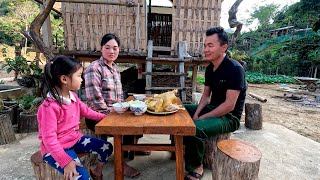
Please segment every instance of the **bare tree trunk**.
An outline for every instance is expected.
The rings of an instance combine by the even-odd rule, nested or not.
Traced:
[[[243,0],[236,0],[236,1],[232,6],[228,12],[229,14],[228,22],[230,27],[232,28],[236,27],[236,31],[234,32],[230,41],[230,44],[232,44],[240,32],[242,28],[242,26],[243,24],[237,20],[236,13],[237,15],[238,8],[240,4]]]
[[[23,32],[24,35],[31,40],[38,49],[44,54],[47,59],[48,60],[53,58],[54,56],[54,55],[50,48],[46,46],[40,36],[40,29],[42,25],[46,19],[48,17],[53,6],[56,1],[57,0],[49,0],[46,7],[43,9],[41,11],[36,17],[33,21],[30,26],[30,28],[27,32]]]

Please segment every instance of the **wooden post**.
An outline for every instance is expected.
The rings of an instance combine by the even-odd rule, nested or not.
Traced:
[[[142,65],[140,62],[138,65],[137,63],[138,73],[138,79],[142,79],[142,75],[143,71],[142,69]]]
[[[245,126],[250,129],[257,130],[261,129],[262,127],[262,123],[263,119],[262,114],[262,106],[260,104],[254,103],[253,104],[249,103],[245,103]]]
[[[141,38],[140,29],[140,5],[138,2],[138,6],[135,8],[137,8],[136,11],[136,17],[135,22],[136,20],[135,24],[136,28],[135,46],[136,51],[137,50],[141,49],[139,47]]]
[[[193,67],[192,78],[192,93],[196,92],[197,79],[198,65],[194,65]]]
[[[49,49],[52,49],[53,45],[52,38],[51,23],[50,19],[50,15],[49,15],[44,22],[44,24],[42,26],[43,41],[48,48],[49,46]],[[48,3],[46,2],[49,0],[44,0],[43,3],[43,8],[45,8],[46,7]]]
[[[258,176],[260,164],[261,154],[260,150],[255,147],[255,146],[243,141],[234,139],[227,140],[223,140],[218,142],[218,147],[213,166],[212,171],[212,180],[223,180],[227,179],[242,180],[254,180],[258,179]]]
[[[230,139],[231,133],[226,133],[224,134],[220,134],[211,137],[206,140],[205,148],[205,152],[203,160],[203,166],[211,170],[212,169],[212,165],[215,161],[215,157],[217,150],[217,143],[222,140],[229,139]]]
[[[151,93],[152,81],[152,63],[153,47],[153,42],[154,41],[150,40],[148,42],[148,49],[146,61],[146,94],[151,94],[152,92]]]
[[[181,73],[180,78],[181,96],[182,103],[183,102],[187,101],[186,100],[186,96],[185,83],[184,66],[184,59],[186,52],[185,53],[187,43],[184,41],[180,42],[179,41],[178,50],[179,66],[179,73]]]

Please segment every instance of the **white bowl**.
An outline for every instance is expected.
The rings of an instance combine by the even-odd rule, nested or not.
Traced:
[[[115,111],[120,114],[124,113],[129,107],[129,104],[126,102],[122,102],[121,104],[119,103],[114,103],[112,106],[114,110]]]
[[[147,105],[144,103],[137,103],[139,104],[134,104],[130,105],[130,110],[136,115],[141,115],[146,112],[147,108]]]
[[[142,94],[134,94],[133,96],[135,100],[144,101],[145,101],[146,97],[146,95]]]

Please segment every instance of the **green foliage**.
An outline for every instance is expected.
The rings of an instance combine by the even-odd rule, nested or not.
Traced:
[[[248,59],[249,55],[244,51],[242,51],[235,49],[231,49],[229,52],[230,57],[238,61],[242,61],[243,60]]]
[[[294,25],[296,29],[311,27],[314,23],[314,21],[319,20],[320,10],[320,1],[309,1],[303,0],[281,10],[274,19],[274,23],[269,26],[269,28],[260,28],[257,30],[241,34],[237,40],[239,50],[244,50],[250,54],[249,58],[246,59],[247,65],[247,70],[267,74],[284,74],[292,76],[311,76],[312,69],[320,65],[320,49],[319,51],[320,43],[320,33],[316,33],[312,31],[305,31],[295,32],[291,35],[280,36],[272,39],[269,32],[270,28],[281,28],[290,25]]]
[[[35,15],[39,13],[39,8],[35,2],[30,0],[0,0],[0,14],[2,14],[0,17],[0,37],[1,43],[4,43],[10,45],[15,45],[19,43],[23,37],[23,36],[20,32],[26,30],[29,26],[33,19],[34,19]]]
[[[197,82],[200,84],[204,84],[205,82],[205,78],[201,76],[197,76]]]
[[[259,25],[261,28],[265,28],[269,27],[270,24],[272,19],[274,18],[276,13],[279,6],[275,4],[269,4],[267,5],[261,6],[255,9],[253,13],[250,14],[251,17],[248,21],[247,19],[247,23],[251,24],[255,19],[258,20],[259,24]]]
[[[54,16],[52,13],[51,16],[51,26],[55,28],[52,28],[52,33],[54,45],[57,47],[64,47],[64,37],[63,32],[64,34],[63,25],[63,21],[61,17],[59,16]]]
[[[294,25],[297,28],[306,28],[307,26],[311,27],[317,20],[320,14],[319,15],[320,9],[320,2],[317,0],[300,0],[300,2],[298,2],[290,6],[285,8],[276,16],[274,20],[274,24],[278,27],[282,27],[290,25]]]
[[[262,73],[252,72],[246,72],[246,80],[250,83],[264,83],[268,84],[273,83],[297,83],[297,82],[293,77],[281,75],[267,75]],[[204,84],[205,78],[201,76],[198,76],[197,79],[197,83],[202,84]]]
[[[16,72],[15,73],[15,79],[17,79],[18,75],[25,73],[29,73],[31,71],[27,59],[21,56],[19,57],[9,58],[5,58],[5,62],[1,67],[2,69],[6,69],[6,71],[8,74],[12,71]]]
[[[25,95],[18,99],[19,106],[24,112],[32,114],[30,113],[36,113],[38,108],[41,104],[43,100],[42,98],[33,96],[34,95]]]
[[[31,108],[33,100],[37,97],[30,95],[25,95],[18,99],[19,107],[23,109],[23,110],[27,110]]]
[[[250,83],[296,83],[295,79],[289,76],[279,75],[267,75],[262,73],[252,72],[246,72],[246,80]]]
[[[0,0],[0,16],[2,16],[8,13],[10,12],[8,11],[10,11],[8,7],[9,7],[9,1],[7,0]]]
[[[243,33],[238,36],[236,41],[237,45],[236,49],[248,52],[249,51],[257,48],[264,44],[269,38],[270,40],[270,34],[268,31],[261,29],[257,29],[257,30]]]

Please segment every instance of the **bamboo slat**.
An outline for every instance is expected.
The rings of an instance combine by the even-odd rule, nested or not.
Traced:
[[[99,38],[98,31],[99,33],[98,28],[98,18],[97,9],[98,5],[95,4],[93,5],[94,9],[94,25],[95,41],[95,49],[100,50],[101,48],[99,44],[96,43],[99,42]]]
[[[119,36],[121,43],[121,49],[128,53],[131,50],[136,50],[146,52],[147,41],[146,20],[146,0],[134,0],[134,7],[126,6],[127,1],[123,0],[117,1],[118,4],[112,3],[115,1],[107,0],[105,4],[87,3],[77,3],[63,2],[62,7],[64,34],[66,50],[71,51],[77,50],[80,51],[89,51],[100,50],[100,41],[102,36],[106,33],[115,33]],[[189,47],[188,51],[190,55],[198,56],[202,51],[203,47],[204,33],[208,28],[219,25],[219,21],[221,12],[221,0],[177,0],[173,1],[172,14],[172,22],[170,25],[172,30],[171,45],[172,55],[177,55],[177,45],[179,41],[186,41]],[[165,31],[168,27],[163,23],[168,21],[164,20],[159,22]],[[159,35],[165,41],[171,40],[167,37]]]
[[[140,15],[139,17],[140,10],[140,6],[139,5],[136,9],[135,17],[136,19],[135,26],[136,24],[135,29],[136,27],[135,40],[135,50],[139,50],[139,39],[140,35],[139,37],[140,33],[139,35],[140,31],[139,25],[140,17],[139,19]]]
[[[207,0],[178,0],[173,2],[173,16],[172,41],[171,45],[175,52],[177,51],[177,45],[178,41],[186,40],[189,45],[189,49],[188,51],[190,55],[196,56],[202,53],[205,31],[210,28],[219,25],[220,14],[221,8],[221,0],[213,0],[215,1]]]
[[[87,19],[88,15],[87,12],[88,14],[87,8],[84,4],[80,4],[81,12],[81,22],[82,26],[81,26],[83,38],[83,43],[81,47],[82,47],[81,50],[89,49],[88,48],[88,41],[89,39],[87,29],[87,23],[88,25]]]
[[[140,7],[141,11],[140,13],[141,17],[140,25],[141,29],[141,44],[140,42],[141,46],[141,50],[145,52],[147,47],[147,30],[146,17],[147,19],[146,14],[146,3],[143,3],[146,1],[141,0],[140,3],[141,4],[144,6]]]
[[[93,5],[90,4],[88,8],[89,10],[88,20],[89,28],[90,47],[89,51],[90,50],[94,51],[95,49],[95,32],[93,31],[94,23],[93,25],[94,19],[94,12]]]
[[[145,0],[134,0],[134,6],[127,6],[127,0],[121,0],[114,4],[112,0],[108,0],[103,3],[99,3],[99,4],[92,2],[92,4],[88,2],[76,3],[64,2],[62,3],[63,11],[64,38],[65,40],[66,50],[73,51],[75,50],[80,51],[90,51],[100,50],[100,42],[103,35],[107,33],[115,33],[119,36],[121,43],[121,49],[127,52],[131,49],[140,50],[140,47],[145,53],[146,49],[146,42],[147,38],[146,31]]]
[[[101,7],[100,5],[101,11],[101,23],[102,33],[100,34],[105,34],[107,31],[107,27],[106,18],[107,16],[106,7],[107,6],[103,5]]]
[[[189,32],[193,29],[191,27],[191,23],[190,19],[192,18],[192,10],[191,8],[187,8],[187,13],[188,11],[187,16],[187,20],[186,18],[187,22],[187,29],[186,27],[187,31],[186,36],[186,41],[190,44],[191,41],[191,32]],[[191,7],[192,5],[193,0],[192,2],[192,0],[188,0],[188,7]],[[189,44],[189,48],[190,46]]]
[[[123,29],[127,29],[128,28],[127,24],[128,18],[129,13],[126,13],[126,9],[123,8],[121,14],[122,12],[123,22]],[[129,34],[128,36],[127,32],[123,32],[123,36],[124,40],[122,43],[123,43],[124,51],[124,52],[128,52],[128,42]]]

